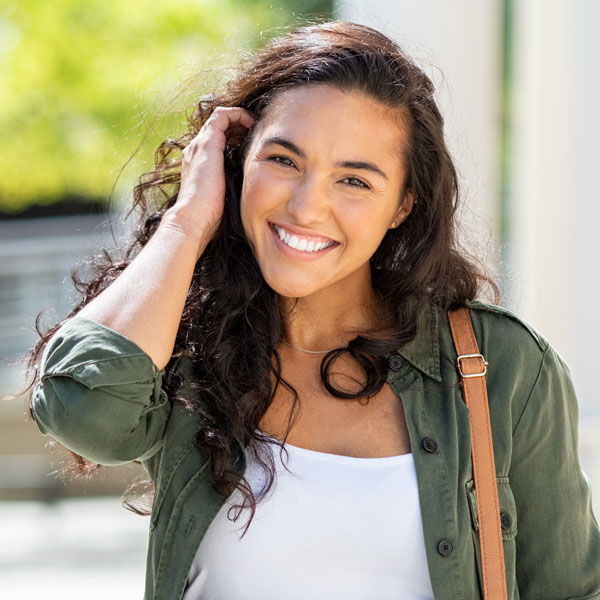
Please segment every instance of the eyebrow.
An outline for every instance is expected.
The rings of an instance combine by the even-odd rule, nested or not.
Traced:
[[[382,170],[373,163],[365,161],[338,161],[333,166],[345,168],[367,170],[375,173],[381,175],[384,179],[388,180],[388,178],[384,171]],[[277,144],[282,146],[293,152],[302,158],[306,158],[306,153],[294,143],[284,137],[274,136],[264,139],[263,146],[270,144]]]

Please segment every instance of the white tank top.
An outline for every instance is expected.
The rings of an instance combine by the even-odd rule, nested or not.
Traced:
[[[383,600],[432,600],[433,596],[426,559],[416,476],[412,454],[375,458],[358,458],[319,452],[285,444],[290,457],[286,463],[292,475],[281,465],[278,446],[269,446],[275,457],[276,479],[267,496],[257,504],[256,513],[244,537],[240,540],[250,509],[244,509],[236,523],[227,519],[227,510],[242,497],[236,489],[212,521],[194,559],[183,600]],[[256,463],[253,452],[246,448],[247,465],[245,475],[255,494],[263,489],[265,478],[262,467]]]

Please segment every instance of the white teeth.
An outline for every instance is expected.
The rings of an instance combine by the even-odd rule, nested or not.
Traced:
[[[275,230],[280,239],[289,246],[300,251],[309,252],[316,252],[332,246],[335,242],[316,242],[313,240],[308,241],[305,239],[298,238],[298,236],[287,233],[284,229],[276,225],[274,225]]]

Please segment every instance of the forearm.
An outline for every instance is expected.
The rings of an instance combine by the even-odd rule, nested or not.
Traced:
[[[77,315],[97,322],[115,330],[132,341],[148,354],[156,366],[161,369],[166,365],[172,355],[176,337],[196,262],[209,241],[209,236],[198,230],[191,231],[186,229],[185,220],[173,211],[167,211],[158,229],[136,257],[113,283],[79,311]]]

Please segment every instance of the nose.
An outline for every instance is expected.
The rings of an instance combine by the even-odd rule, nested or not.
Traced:
[[[305,176],[293,190],[287,206],[289,212],[298,224],[308,224],[318,222],[323,222],[328,219],[330,210],[327,186],[325,182],[321,182],[314,176],[311,177]]]

